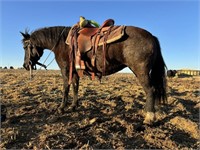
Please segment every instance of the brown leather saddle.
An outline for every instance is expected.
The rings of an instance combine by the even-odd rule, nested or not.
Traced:
[[[105,54],[106,46],[106,44],[108,44],[116,41],[120,39],[124,34],[124,32],[125,26],[114,26],[114,20],[112,19],[108,19],[103,23],[101,27],[98,28],[91,26],[86,27],[82,28],[79,27],[79,24],[75,24],[71,29],[66,40],[66,44],[68,44],[71,48],[71,52],[73,48],[75,52],[75,58],[69,58],[72,59],[77,59],[77,55],[76,54],[80,53],[80,56],[86,52],[90,51],[91,49],[93,52],[93,56],[91,59],[92,65],[95,66],[95,57],[96,51],[98,47],[99,46],[103,45],[103,47],[102,49]],[[70,56],[73,57],[73,55]]]
[[[120,39],[124,34],[124,30],[125,26],[114,26],[114,20],[110,19],[107,19],[102,25],[102,26],[98,28],[94,27],[85,27],[79,30],[78,33],[77,44],[78,42],[78,48],[81,53],[84,53],[90,50],[92,50],[92,48],[96,46],[100,46],[103,45],[106,34],[108,34],[107,37],[108,35],[106,42],[108,44]],[[70,45],[71,37],[72,39],[71,32],[72,31],[70,31],[66,40],[66,44]],[[97,38],[97,37],[98,35],[100,39],[99,39],[97,43],[97,41],[94,40],[99,38]],[[77,26],[77,25],[78,24],[74,25]]]

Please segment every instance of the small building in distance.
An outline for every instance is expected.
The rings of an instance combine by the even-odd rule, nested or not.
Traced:
[[[200,76],[200,70],[184,69],[179,69],[181,70],[177,70],[177,75],[179,76],[183,76],[185,75],[188,76],[186,75],[191,76]]]
[[[179,77],[184,76],[184,77],[188,76],[186,77],[195,76],[200,76],[200,70],[185,69],[181,69],[179,70],[167,70],[167,77],[171,77],[171,78],[176,76]]]

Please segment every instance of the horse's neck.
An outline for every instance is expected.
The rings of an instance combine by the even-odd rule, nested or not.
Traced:
[[[39,42],[39,40],[37,44],[44,49],[46,49],[54,51],[56,46],[57,46],[58,42],[58,40],[54,39],[55,40],[50,39],[43,41]]]
[[[62,43],[63,44],[65,44],[65,41],[68,34],[70,28],[68,27],[64,28],[66,27],[51,27],[53,28],[48,28],[44,29],[45,31],[44,30],[43,34],[38,33],[38,37],[36,33],[35,36],[38,38],[34,38],[37,40],[35,41],[37,45],[45,49],[49,49],[50,50],[55,51],[57,47],[58,46]]]
[[[54,51],[57,44],[57,41],[55,39],[54,41],[50,41],[45,44],[46,48],[45,46],[45,49],[50,49],[48,50]]]

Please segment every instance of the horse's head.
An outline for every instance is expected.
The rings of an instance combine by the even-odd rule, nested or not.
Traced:
[[[25,33],[19,32],[22,34],[23,38],[22,43],[23,43],[23,47],[25,51],[24,62],[23,66],[26,70],[35,69],[37,68],[35,67],[38,62],[38,61],[43,54],[43,48],[41,48],[35,45],[31,40],[31,35],[26,31]]]

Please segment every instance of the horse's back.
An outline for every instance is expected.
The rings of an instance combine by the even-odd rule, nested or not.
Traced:
[[[126,30],[125,31],[128,36],[132,38],[148,39],[154,38],[153,37],[153,35],[148,31],[142,28],[137,27],[133,26],[126,26]]]

